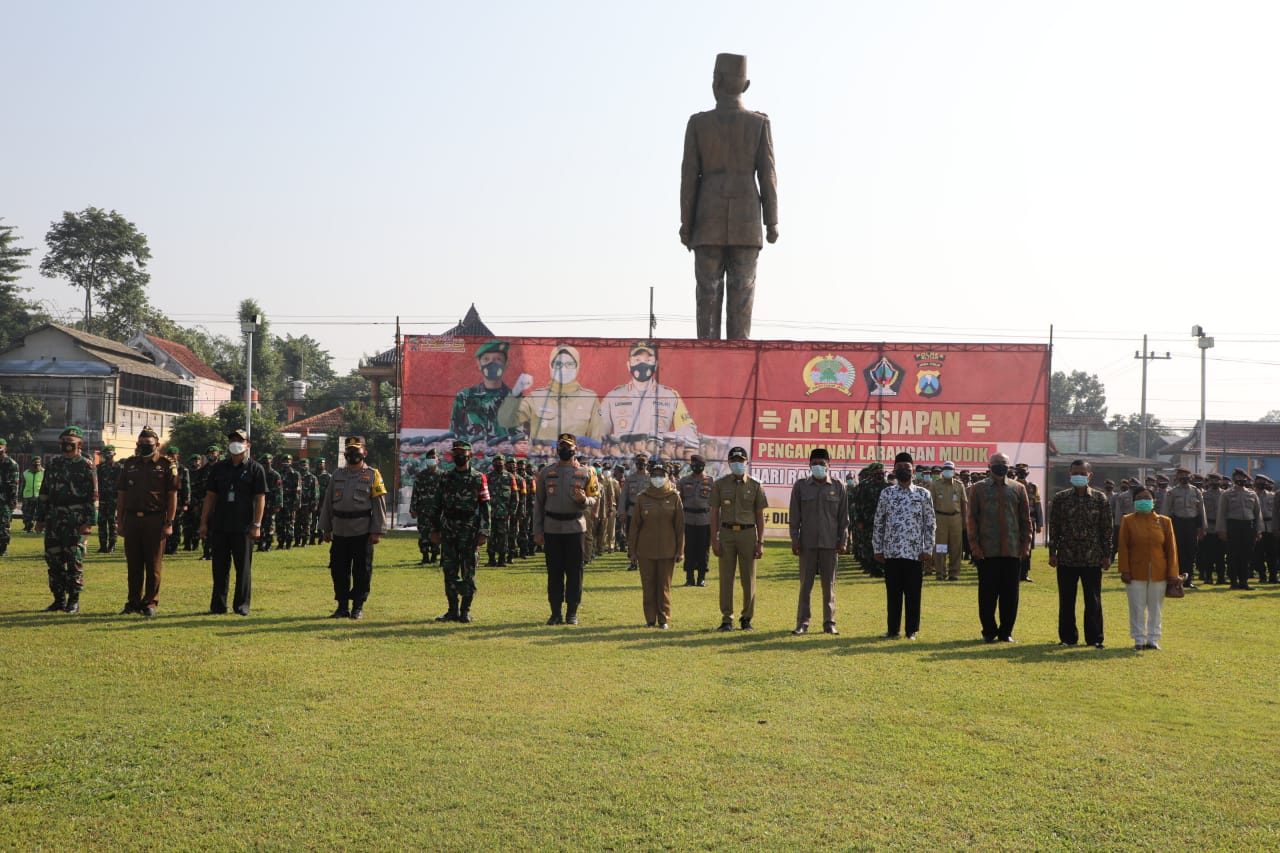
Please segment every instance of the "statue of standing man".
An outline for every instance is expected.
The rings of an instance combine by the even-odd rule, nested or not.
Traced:
[[[778,238],[776,176],[770,124],[766,114],[745,110],[740,96],[749,88],[745,56],[721,53],[716,58],[712,88],[717,103],[714,110],[693,114],[687,125],[681,176],[681,242],[694,253],[697,302],[697,335],[699,339],[721,339],[721,314],[727,283],[728,299],[726,310],[727,339],[747,339],[750,333],[758,253],[762,245],[761,215],[769,244]]]

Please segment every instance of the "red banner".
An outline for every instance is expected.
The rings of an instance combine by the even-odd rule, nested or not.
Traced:
[[[584,455],[627,461],[640,449],[673,460],[701,453],[712,473],[719,474],[730,447],[741,444],[751,454],[751,474],[769,485],[770,505],[785,508],[791,484],[807,470],[809,450],[818,446],[828,448],[835,473],[856,472],[874,461],[889,462],[903,449],[925,464],[953,460],[958,468],[984,468],[998,450],[1032,467],[1033,479],[1044,482],[1049,347],[1037,344],[888,344],[771,341],[626,340],[589,338],[457,338],[410,336],[405,338],[402,455],[409,481],[420,455],[433,446],[445,456],[455,437],[470,440],[482,471],[495,452],[549,461],[559,434],[573,433]]]

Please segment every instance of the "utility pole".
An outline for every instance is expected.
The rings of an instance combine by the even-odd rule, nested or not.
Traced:
[[[253,338],[261,323],[261,315],[253,315],[246,320],[241,322],[241,331],[247,335],[247,363],[245,392],[246,420],[245,429],[246,437],[251,438],[251,420],[253,399],[252,376],[253,352]]]
[[[1134,358],[1142,360],[1140,429],[1139,438],[1139,456],[1145,461],[1140,470],[1140,476],[1145,480],[1147,469],[1145,463],[1147,456],[1147,435],[1148,431],[1147,414],[1147,362],[1153,360],[1171,360],[1171,354],[1167,351],[1162,357],[1148,350],[1148,336],[1144,334],[1142,352],[1135,352]]]
[[[1205,475],[1207,465],[1206,455],[1207,447],[1206,396],[1206,351],[1214,346],[1214,338],[1206,335],[1201,326],[1195,324],[1192,328],[1192,336],[1197,338],[1197,342],[1201,353],[1201,400],[1200,423],[1198,472]]]

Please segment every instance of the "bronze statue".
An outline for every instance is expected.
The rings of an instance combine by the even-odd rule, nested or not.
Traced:
[[[728,340],[749,338],[758,253],[762,246],[761,213],[769,244],[778,238],[776,178],[770,123],[766,114],[745,110],[740,97],[751,84],[746,75],[746,56],[721,53],[716,58],[712,86],[717,108],[691,116],[687,126],[681,176],[681,242],[694,253],[697,302],[697,338],[719,340],[726,282],[728,291],[726,322]]]

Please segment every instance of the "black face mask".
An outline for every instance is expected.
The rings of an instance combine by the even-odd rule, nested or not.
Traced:
[[[505,371],[505,365],[491,362],[482,366],[481,369],[482,376],[487,380],[494,381],[500,379]]]
[[[646,382],[653,376],[656,369],[656,365],[649,363],[642,362],[631,366],[630,371],[634,378],[640,382]]]
[[[1244,480],[1234,480],[1234,485],[1238,487],[1242,487],[1246,484]]]
[[[76,442],[61,442],[60,446],[63,452],[68,452],[76,450]]]
[[[557,450],[557,456],[562,461],[569,461],[573,460],[575,453],[574,448],[562,447]]]
[[[357,451],[344,452],[344,456],[348,463],[353,464],[359,463],[363,458],[363,454]]]
[[[999,477],[1003,477],[1007,475],[1009,467],[1006,463],[996,463],[991,465],[989,470],[993,476]]]
[[[895,469],[893,473],[895,478],[900,482],[910,482],[913,476],[910,468],[902,468],[900,469]]]
[[[141,458],[149,458],[153,455],[156,445],[140,445],[142,444],[136,446],[136,455]]]
[[[694,473],[701,473],[704,471],[705,467],[704,463],[698,462],[691,464],[691,471]]]

